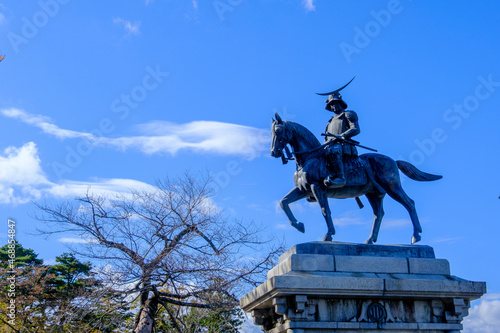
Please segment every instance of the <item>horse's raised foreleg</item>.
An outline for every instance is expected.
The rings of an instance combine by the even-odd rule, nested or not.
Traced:
[[[372,244],[376,242],[378,237],[382,219],[384,215],[383,204],[383,199],[386,194],[367,193],[366,195],[373,210],[374,218],[371,234],[369,238],[364,244]]]
[[[305,228],[303,222],[297,222],[297,220],[294,216],[289,207],[289,203],[290,204],[307,196],[307,192],[302,190],[296,187],[290,191],[286,196],[281,199],[280,204],[281,208],[283,209],[289,220],[292,226],[299,231],[303,233],[305,232]]]
[[[331,212],[329,206],[327,193],[322,187],[317,184],[312,184],[311,189],[314,196],[321,207],[321,211],[325,219],[327,226],[328,230],[327,234],[323,237],[322,241],[332,241],[332,236],[336,233],[334,228],[333,223],[331,216]]]
[[[411,242],[413,244],[421,240],[420,232],[422,232],[422,228],[419,221],[415,207],[414,201],[404,192],[403,188],[399,185],[398,187],[392,187],[387,189],[387,193],[395,200],[400,203],[406,208],[409,213],[413,226],[413,230],[414,230]]]

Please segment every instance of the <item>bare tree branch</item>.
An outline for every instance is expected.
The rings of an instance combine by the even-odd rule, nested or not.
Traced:
[[[63,232],[77,233],[90,241],[75,248],[76,252],[102,262],[108,269],[103,269],[100,275],[107,278],[107,285],[123,295],[135,295],[140,301],[140,308],[138,312],[136,332],[142,331],[139,323],[154,321],[157,312],[153,310],[160,304],[165,309],[176,330],[182,331],[184,309],[194,308],[217,309],[238,307],[237,295],[242,295],[251,287],[265,280],[265,273],[272,267],[283,248],[272,239],[263,237],[261,229],[250,222],[235,221],[226,217],[224,213],[211,199],[210,178],[187,175],[179,178],[159,181],[157,187],[151,190],[133,190],[127,195],[111,197],[98,197],[90,192],[72,202],[52,205],[46,204],[37,205],[41,212],[37,219],[46,222],[49,229],[39,231],[48,236]]]

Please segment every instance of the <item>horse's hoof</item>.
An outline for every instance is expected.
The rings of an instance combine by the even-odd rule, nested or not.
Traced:
[[[305,227],[303,223],[301,222],[297,222],[299,223],[292,223],[292,226],[298,230],[299,232],[304,233],[305,233]]]
[[[421,236],[419,235],[416,235],[412,236],[412,244],[414,244],[420,241],[421,240]]]
[[[322,241],[332,241],[332,236],[331,234],[327,234],[323,237]]]

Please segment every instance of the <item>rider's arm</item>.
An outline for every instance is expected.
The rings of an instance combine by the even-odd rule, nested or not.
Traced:
[[[342,136],[347,139],[354,136],[359,134],[360,133],[360,129],[357,114],[353,111],[346,111],[345,114],[346,119],[349,125],[349,129],[342,133],[341,136]]]
[[[331,139],[332,141],[332,138],[328,136],[325,135],[324,143],[326,143],[330,141]],[[329,132],[328,129],[331,119],[330,120],[327,125],[325,129],[324,133],[328,133]]]

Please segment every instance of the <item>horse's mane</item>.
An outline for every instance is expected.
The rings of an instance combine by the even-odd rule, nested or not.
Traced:
[[[294,136],[302,138],[304,141],[308,142],[314,147],[321,145],[321,144],[314,134],[305,127],[304,126],[294,122],[290,121],[284,121],[289,129],[294,135]]]

